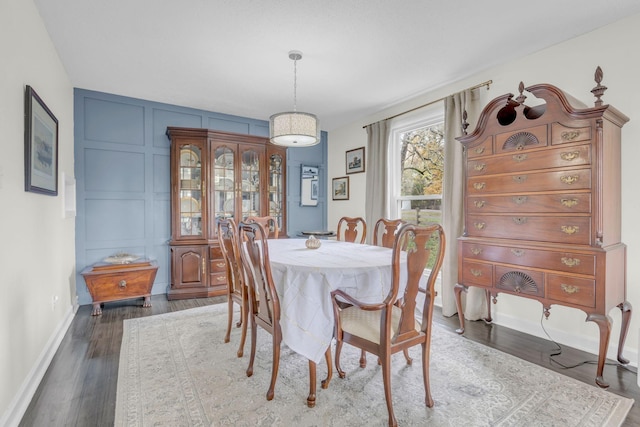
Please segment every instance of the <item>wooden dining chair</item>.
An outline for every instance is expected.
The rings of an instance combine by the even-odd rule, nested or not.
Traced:
[[[240,307],[240,319],[235,326],[242,327],[241,337],[239,347],[237,353],[237,357],[242,357],[246,339],[248,320],[249,306],[246,288],[244,281],[244,272],[241,261],[240,255],[238,235],[238,229],[234,220],[231,218],[218,221],[218,238],[222,254],[226,264],[226,272],[228,285],[227,290],[228,312],[228,322],[226,334],[224,338],[225,344],[230,341],[231,326],[233,322],[233,307],[236,302]]]
[[[362,217],[343,217],[338,221],[337,230],[337,240],[348,242],[356,242],[362,244],[365,242],[367,229],[366,222]]]
[[[246,273],[251,327],[251,350],[249,364],[246,373],[248,377],[252,376],[256,350],[257,327],[260,327],[272,335],[272,369],[270,385],[266,396],[267,400],[273,400],[280,359],[280,348],[282,340],[280,301],[272,278],[266,232],[262,225],[256,222],[241,222],[239,226],[240,241],[243,242],[241,246],[241,258]],[[310,407],[315,406],[316,372],[316,363],[309,359],[310,389],[306,404]],[[326,349],[325,358],[329,368],[331,365],[331,346]],[[328,388],[330,374],[322,383],[322,388]]]
[[[336,346],[335,363],[340,379],[346,376],[340,365],[340,355],[343,344],[346,343],[378,356],[381,363],[385,397],[388,410],[390,426],[397,426],[397,421],[394,414],[391,393],[391,355],[420,344],[422,348],[422,365],[426,406],[432,407],[434,403],[431,395],[429,383],[429,361],[434,298],[434,286],[443,261],[445,244],[445,236],[442,227],[438,224],[423,226],[407,224],[400,229],[395,238],[392,255],[392,287],[383,302],[375,304],[363,303],[341,290],[331,292],[334,313]],[[420,281],[423,277],[427,268],[426,292],[421,321],[417,321],[415,316],[416,298]],[[401,283],[401,270],[405,270],[404,283]],[[351,306],[343,308],[341,301],[347,301]],[[406,254],[406,260],[402,260],[402,254]],[[399,294],[403,284],[405,290]],[[412,360],[407,358],[407,363],[411,364]]]
[[[392,248],[395,240],[396,235],[402,225],[406,224],[406,221],[399,219],[389,219],[381,218],[376,223],[374,228],[373,245],[378,246],[382,246],[388,248]]]
[[[273,238],[277,239],[279,236],[279,229],[277,221],[271,216],[264,216],[260,217],[258,216],[249,216],[244,220],[247,222],[256,222],[260,224],[268,233],[268,238]]]
[[[395,241],[396,235],[402,225],[406,224],[406,220],[398,219],[391,220],[391,219],[380,218],[376,223],[374,227],[373,242],[373,246],[380,246],[388,248],[392,248]],[[366,367],[367,362],[366,357],[366,351],[361,349],[361,354],[359,362],[362,368]]]

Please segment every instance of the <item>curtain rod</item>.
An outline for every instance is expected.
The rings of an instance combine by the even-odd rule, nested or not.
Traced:
[[[391,116],[379,121],[385,120],[389,120],[403,115],[417,110],[431,105],[444,100],[448,97],[445,96],[422,105],[413,108],[397,114]],[[493,82],[491,79],[480,84],[478,84],[463,90],[473,90],[487,85],[487,91],[489,87]],[[370,125],[377,122],[374,122],[362,127],[365,128]]]

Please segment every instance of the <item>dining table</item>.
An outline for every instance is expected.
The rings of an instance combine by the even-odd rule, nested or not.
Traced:
[[[268,239],[268,246],[271,271],[276,290],[280,301],[282,340],[288,347],[316,364],[321,361],[332,342],[334,331],[334,317],[331,292],[338,289],[345,291],[355,298],[366,303],[377,303],[383,301],[388,294],[392,283],[392,249],[376,246],[332,240],[323,240],[317,249],[306,248],[305,239],[295,239]],[[308,406],[315,405],[315,372],[310,372],[312,388],[308,400]],[[327,379],[323,381],[323,389],[328,386],[332,373],[331,361],[329,362]],[[400,283],[404,283],[405,273],[401,272]]]

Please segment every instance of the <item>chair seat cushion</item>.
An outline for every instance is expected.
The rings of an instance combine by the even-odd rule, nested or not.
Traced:
[[[341,324],[343,331],[375,343],[380,345],[380,326],[381,310],[371,311],[362,310],[354,306],[351,306],[342,310],[340,314]],[[399,324],[402,311],[398,306],[392,306],[391,336],[395,336],[397,326]],[[416,319],[415,324],[416,331],[420,331],[420,324]]]

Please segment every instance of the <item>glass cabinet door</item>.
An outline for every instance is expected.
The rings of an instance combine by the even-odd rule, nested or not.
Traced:
[[[246,149],[241,152],[241,175],[242,179],[241,184],[241,219],[243,220],[250,216],[261,216],[260,197],[260,162],[261,156],[259,152],[253,149]]]
[[[270,154],[268,161],[268,215],[273,217],[276,221],[280,229],[283,229],[284,188],[283,159],[280,154]]]
[[[180,146],[179,171],[179,191],[180,203],[179,207],[180,227],[180,235],[200,237],[203,235],[202,224],[203,191],[202,184],[202,151],[200,147],[191,144]]]
[[[213,211],[215,221],[214,228],[214,233],[217,233],[217,224],[220,219],[231,218],[235,217],[236,209],[236,188],[235,165],[236,151],[228,146],[217,146],[213,153],[213,177],[214,213]]]

